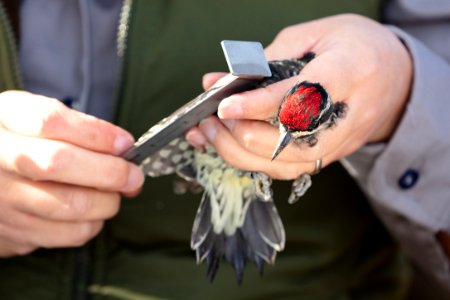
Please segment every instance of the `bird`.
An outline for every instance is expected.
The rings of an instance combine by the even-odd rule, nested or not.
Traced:
[[[141,167],[145,174],[151,177],[155,177],[172,174],[176,174],[184,180],[175,185],[175,192],[181,194],[189,190],[204,190],[193,224],[190,247],[195,251],[197,263],[206,262],[206,274],[210,283],[214,280],[222,260],[228,261],[235,271],[238,284],[242,285],[245,266],[248,261],[255,262],[259,274],[263,274],[265,264],[274,264],[278,252],[282,251],[285,246],[286,236],[283,224],[273,200],[272,179],[267,175],[261,172],[244,171],[235,168],[224,161],[210,144],[201,151],[191,146],[183,136],[179,136],[155,153],[143,160]],[[315,127],[322,129],[326,117],[335,117],[335,112],[328,113],[332,106],[326,94],[320,94],[320,100],[311,102],[325,113],[310,120],[311,126],[297,128],[298,122],[289,122],[289,110],[295,110],[295,101],[291,100],[304,90],[313,96],[324,91],[315,83],[309,89],[309,83],[303,82],[298,84],[284,97],[276,118],[268,121],[274,125],[278,123],[283,138],[277,147],[275,158],[291,140],[305,140],[312,146],[317,131]],[[273,75],[258,83],[255,88],[264,87],[284,79],[298,75],[305,65],[315,57],[315,53],[309,52],[300,58],[268,62]],[[302,174],[294,183],[289,202],[293,202],[312,184],[308,174]],[[306,135],[296,133],[306,131]],[[302,100],[305,104],[312,101]],[[322,109],[322,102],[326,105]],[[326,96],[326,101],[321,100]]]
[[[283,151],[288,144],[292,143],[297,145],[306,144],[311,147],[314,147],[318,141],[317,135],[324,129],[331,128],[336,124],[337,120],[343,118],[346,114],[348,107],[346,103],[342,101],[333,102],[327,92],[320,83],[312,83],[307,81],[298,82],[291,88],[290,88],[280,103],[276,119],[270,122],[279,127],[280,136],[276,147],[272,155],[272,161]],[[322,163],[321,159],[316,162],[316,169],[311,173],[304,173],[299,176],[293,181],[290,195],[288,201],[291,204],[297,202],[306,192],[312,184],[311,175],[317,174],[320,170]]]
[[[303,81],[294,85],[286,94],[283,98],[279,107],[277,118],[277,123],[279,124],[280,138],[277,146],[272,156],[273,161],[291,141],[298,143],[306,143],[311,147],[315,146],[318,142],[317,135],[321,130],[332,127],[336,124],[336,120],[342,118],[345,114],[347,110],[347,105],[343,102],[339,102],[333,103],[329,95],[320,83],[312,83],[307,81]]]

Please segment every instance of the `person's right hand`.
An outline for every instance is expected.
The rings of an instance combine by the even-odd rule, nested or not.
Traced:
[[[406,47],[394,33],[382,25],[366,17],[349,14],[342,14],[287,27],[279,33],[271,44],[264,49],[268,60],[298,58],[309,52],[316,53],[315,58],[304,67],[299,75],[277,82],[266,87],[235,94],[223,100],[218,107],[218,115],[223,122],[216,117],[206,119],[187,133],[185,138],[199,149],[207,142],[211,143],[222,158],[231,165],[242,170],[263,172],[274,179],[291,180],[305,173],[314,172],[317,161],[321,160],[324,167],[357,151],[367,144],[385,142],[389,141],[401,119],[406,108],[413,79],[413,61]],[[300,143],[290,143],[276,159],[271,160],[280,136],[280,130],[266,122],[276,116],[284,96],[294,85],[304,81],[320,83],[334,102],[344,102],[348,108],[344,118],[340,119],[331,130],[324,130],[318,134],[318,141],[314,147],[305,147]],[[204,86],[209,87],[221,74],[210,74],[204,77]]]
[[[79,246],[91,239],[101,230],[104,221],[117,213],[120,202],[120,194],[131,196],[138,192],[145,179],[139,167],[117,156],[133,144],[133,137],[124,130],[107,122],[67,108],[57,100],[20,91],[8,91],[0,94],[0,257],[6,257],[27,254],[40,247],[49,248]]]

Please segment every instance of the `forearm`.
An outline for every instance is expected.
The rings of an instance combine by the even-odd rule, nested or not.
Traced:
[[[394,134],[387,144],[367,146],[344,160],[343,164],[358,181],[371,198],[382,219],[415,261],[443,282],[449,282],[450,278],[449,265],[442,247],[446,245],[446,232],[450,232],[450,180],[448,176],[448,166],[450,162],[450,124],[447,119],[450,108],[450,64],[426,47],[420,42],[397,28],[390,28],[402,39],[409,50],[414,62],[414,80],[409,100],[403,116]],[[440,240],[445,243],[441,245],[435,237],[439,233]]]

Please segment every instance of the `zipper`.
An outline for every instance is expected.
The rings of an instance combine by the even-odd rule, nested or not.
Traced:
[[[74,259],[74,267],[72,281],[72,291],[71,300],[87,300],[91,298],[88,292],[88,289],[91,282],[92,274],[92,250],[94,241],[90,241],[84,245],[80,248],[75,250]]]
[[[80,248],[75,253],[75,264],[73,276],[72,295],[72,300],[86,300],[91,298],[89,291],[89,287],[92,282],[92,267],[93,263],[92,258],[95,246],[95,239]],[[116,90],[116,108],[119,101],[119,90],[123,80],[124,59],[128,34],[128,30],[131,10],[133,2],[132,0],[123,0],[122,6],[120,12],[119,21],[117,31],[117,47],[116,51],[119,59]]]
[[[80,248],[75,253],[75,264],[73,276],[72,295],[72,300],[86,300],[91,298],[89,291],[89,286],[91,283],[93,274],[91,269],[93,264],[92,258],[95,246],[95,239]],[[133,2],[132,0],[123,0],[123,3],[120,12],[117,34],[117,54],[119,59],[117,84],[116,91],[116,108],[119,101],[119,90],[123,80],[124,59],[128,34],[128,30],[131,10]]]
[[[126,48],[126,40],[127,42],[129,23],[131,10],[133,2],[132,0],[124,0],[122,6],[120,13],[118,28],[117,33],[117,54],[120,60],[119,67],[120,71],[123,67],[123,60]]]
[[[23,89],[23,83],[18,63],[18,59],[17,55],[18,51],[16,41],[10,20],[6,13],[6,10],[2,2],[0,0],[0,25],[2,29],[3,27],[5,37],[7,41],[6,45],[3,46],[6,51],[5,60],[6,64],[0,66],[0,74],[4,74],[5,84],[5,89]],[[7,75],[12,72],[12,74]]]
[[[118,64],[118,68],[114,101],[115,105],[115,109],[111,116],[113,121],[117,121],[118,117],[120,101],[122,87],[124,80],[125,59],[129,28],[131,14],[134,2],[133,0],[123,0],[123,2],[120,13],[118,26],[117,30],[116,47],[117,55],[119,60]]]

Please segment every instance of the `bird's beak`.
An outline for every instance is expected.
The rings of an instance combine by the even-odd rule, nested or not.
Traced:
[[[272,156],[272,160],[274,160],[285,147],[290,143],[291,139],[291,133],[284,128],[284,126],[280,126],[280,136],[277,147]]]

